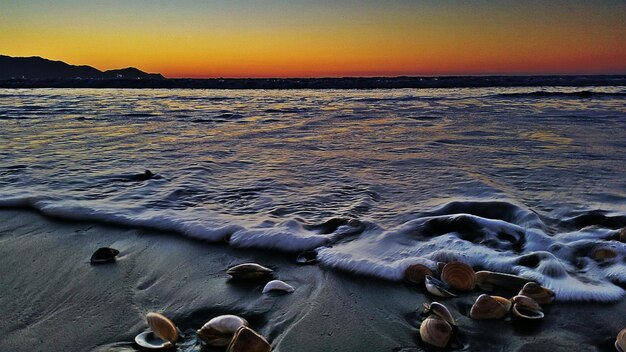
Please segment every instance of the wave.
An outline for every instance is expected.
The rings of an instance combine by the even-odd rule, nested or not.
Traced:
[[[401,102],[424,101],[435,101],[447,99],[452,99],[448,97],[424,96],[402,96],[398,97],[373,97],[353,98],[349,101],[356,102],[372,103],[393,102]]]
[[[600,92],[585,90],[580,91],[566,92],[540,91],[529,92],[509,93],[504,93],[493,95],[491,97],[514,98],[575,98],[579,99],[600,98],[620,98],[626,96],[626,92]]]
[[[540,216],[522,206],[502,201],[473,201],[451,202],[431,211],[413,215],[408,221],[387,230],[375,222],[360,219],[335,217],[320,223],[308,223],[299,219],[288,219],[278,223],[269,222],[251,226],[195,218],[173,209],[160,209],[114,208],[110,205],[92,202],[27,196],[1,197],[0,207],[20,207],[36,209],[45,215],[69,219],[94,221],[141,227],[178,233],[188,237],[214,242],[226,242],[233,247],[267,249],[292,253],[313,250],[317,253],[319,264],[327,268],[394,281],[401,281],[407,267],[413,264],[422,264],[435,269],[437,262],[456,260],[466,262],[478,270],[490,270],[519,275],[538,282],[554,290],[559,301],[613,301],[621,299],[626,293],[626,244],[618,240],[621,228],[626,226],[626,216],[611,216],[609,223],[598,210],[563,220],[561,224],[578,227],[584,222],[585,228],[549,235]]]

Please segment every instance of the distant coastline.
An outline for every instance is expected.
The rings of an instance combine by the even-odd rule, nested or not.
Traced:
[[[163,88],[234,89],[382,89],[405,88],[455,88],[478,87],[530,87],[553,86],[585,87],[596,86],[626,86],[626,75],[531,75],[509,76],[502,75],[484,76],[434,76],[418,77],[410,76],[388,77],[279,78],[222,78],[200,79],[179,78],[169,79],[158,73],[147,73],[133,67],[114,70],[102,71],[90,66],[71,65],[61,61],[54,61],[39,57],[13,57],[0,55],[0,88]]]
[[[92,78],[58,79],[10,79],[0,80],[0,88],[155,88],[178,89],[186,88],[197,89],[383,89],[406,88],[456,88],[479,87],[531,87],[554,86],[577,87],[608,86],[626,86],[626,75],[609,75],[599,76],[590,75],[586,76],[455,76],[433,77],[366,77],[322,78],[254,78],[176,79],[128,78],[96,79]]]

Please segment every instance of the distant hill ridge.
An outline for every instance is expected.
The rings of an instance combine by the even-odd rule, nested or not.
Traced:
[[[133,67],[115,70],[101,71],[93,67],[85,65],[71,65],[61,61],[55,61],[46,59],[39,57],[13,57],[0,55],[0,80],[17,79],[39,80],[48,79],[154,79],[165,79],[161,74],[147,73]]]

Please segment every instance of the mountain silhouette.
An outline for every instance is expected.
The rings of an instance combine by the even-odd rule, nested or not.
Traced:
[[[93,67],[84,65],[71,65],[61,61],[54,61],[38,57],[13,57],[0,55],[0,80],[17,79],[39,80],[46,79],[152,79],[165,79],[161,74],[150,74],[133,67],[115,70],[101,71]]]

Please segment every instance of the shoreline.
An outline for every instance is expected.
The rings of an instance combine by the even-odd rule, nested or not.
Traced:
[[[79,222],[45,217],[37,212],[21,209],[0,209],[0,285],[3,289],[0,305],[4,317],[0,323],[0,350],[23,351],[133,351],[133,337],[146,329],[145,314],[150,311],[164,312],[186,335],[178,345],[178,351],[201,351],[192,332],[213,317],[222,314],[237,314],[247,319],[253,328],[268,339],[275,351],[419,351],[425,348],[419,337],[419,317],[416,311],[423,303],[435,300],[446,304],[459,323],[459,341],[466,350],[541,351],[578,351],[611,350],[617,333],[624,325],[625,299],[615,303],[556,303],[546,309],[546,318],[534,328],[519,326],[512,320],[474,321],[467,317],[472,301],[483,292],[476,291],[451,299],[440,299],[427,295],[425,290],[403,284],[327,270],[317,265],[302,266],[295,263],[295,255],[266,251],[245,250],[152,230],[89,222]],[[282,296],[261,294],[262,285],[229,283],[225,270],[232,265],[253,261],[274,269],[278,277],[297,288],[294,293]],[[115,263],[93,266],[88,263],[93,250],[104,246],[115,247],[121,251]],[[202,351],[224,351],[203,347]]]
[[[562,87],[605,87],[626,86],[626,75],[568,75],[504,76],[491,75],[489,76],[433,76],[415,77],[411,76],[389,77],[339,77],[317,78],[217,78],[195,79],[190,78],[140,79],[24,79],[14,79],[0,80],[0,88],[142,88],[153,89],[157,88],[170,89],[264,89],[270,90],[285,89],[390,89],[423,88],[429,89],[436,88],[476,88],[499,87],[543,87],[547,86]]]

